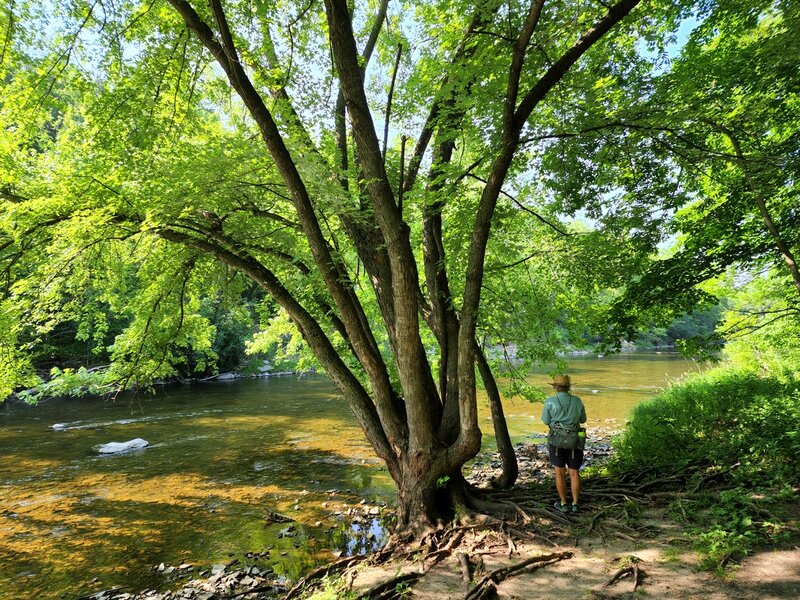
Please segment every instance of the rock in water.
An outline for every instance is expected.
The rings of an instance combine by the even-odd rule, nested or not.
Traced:
[[[138,438],[124,442],[112,442],[105,444],[99,445],[94,448],[98,453],[105,454],[119,453],[142,449],[148,446],[149,444],[146,440],[139,438]]]

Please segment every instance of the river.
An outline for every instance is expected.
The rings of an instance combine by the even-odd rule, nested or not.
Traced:
[[[294,579],[335,552],[359,552],[380,544],[383,533],[376,520],[352,527],[341,514],[366,499],[369,505],[391,504],[394,494],[392,482],[368,446],[344,402],[325,378],[287,376],[170,386],[150,394],[129,395],[114,402],[97,399],[53,399],[32,407],[16,402],[0,406],[0,598],[73,598],[117,585],[131,591],[169,586],[169,577],[152,568],[158,564],[208,566],[246,557],[257,552],[276,574]],[[584,398],[591,428],[619,424],[634,405],[699,366],[673,355],[633,353],[609,356],[578,356],[569,358],[574,393]],[[545,431],[538,419],[542,406],[511,398],[503,403],[514,442],[523,441],[528,434]],[[150,445],[146,450],[120,455],[100,455],[92,449],[98,444],[143,437]],[[494,444],[488,408],[480,401],[485,449]],[[286,523],[270,523],[270,510],[297,520],[293,531],[286,536]],[[546,375],[533,373],[530,382],[549,391]]]

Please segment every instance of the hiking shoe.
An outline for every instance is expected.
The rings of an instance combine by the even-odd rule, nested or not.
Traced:
[[[570,509],[572,513],[576,513],[579,512],[579,506],[576,502],[571,505],[571,509]]]
[[[557,500],[554,504],[554,508],[559,511],[563,513],[567,513],[570,509],[569,505],[558,501]]]

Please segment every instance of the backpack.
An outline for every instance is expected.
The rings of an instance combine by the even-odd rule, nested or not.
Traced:
[[[548,436],[548,444],[558,448],[566,449],[570,450],[579,449],[583,450],[586,442],[585,428],[577,426],[567,426],[559,422],[550,423],[550,430]],[[573,397],[570,394],[570,403]]]
[[[550,424],[550,430],[548,436],[548,443],[553,446],[559,448],[572,450],[573,449],[579,448],[579,440],[584,440],[585,444],[585,438],[579,437],[578,432],[579,428],[566,426],[558,422]]]

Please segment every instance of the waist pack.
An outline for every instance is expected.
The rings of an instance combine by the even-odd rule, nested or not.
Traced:
[[[585,432],[585,428],[579,427],[572,427],[566,426],[560,423],[551,424],[548,436],[548,443],[554,447],[571,450],[578,449],[583,450],[586,442]]]

